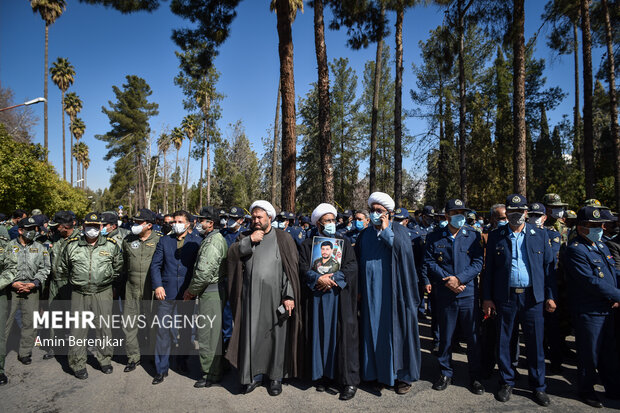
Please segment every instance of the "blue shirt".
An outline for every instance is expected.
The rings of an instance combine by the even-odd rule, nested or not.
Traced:
[[[523,288],[531,286],[531,278],[529,268],[529,262],[525,242],[525,227],[521,232],[515,233],[509,226],[509,235],[512,245],[512,265],[510,277],[510,287],[515,288]]]

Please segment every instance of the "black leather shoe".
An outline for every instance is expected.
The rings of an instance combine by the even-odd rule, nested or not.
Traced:
[[[593,392],[591,393],[581,393],[579,394],[580,400],[591,407],[598,408],[602,408],[603,406],[602,402],[600,400],[597,395]]]
[[[512,393],[513,387],[509,385],[505,384],[504,385],[503,384],[497,393],[496,398],[496,399],[501,402],[507,402],[510,398]]]
[[[84,380],[88,378],[88,374],[86,368],[74,372],[74,376],[79,379],[82,380]]]
[[[28,356],[22,357],[18,357],[18,359],[22,364],[26,365],[30,365],[32,361],[32,359],[30,355]]]
[[[212,386],[214,382],[203,378],[203,379],[197,381],[194,385],[195,388],[207,388]]]
[[[243,386],[243,388],[242,392],[245,394],[247,394],[251,392],[258,387],[261,383],[260,381],[256,380],[252,380],[252,382]]]
[[[268,387],[268,394],[271,396],[277,396],[281,394],[282,390],[282,384],[280,380],[271,380]]]
[[[551,402],[549,396],[543,391],[535,391],[534,394],[534,401],[538,404],[544,407],[545,407],[549,406]]]
[[[54,358],[55,356],[54,350],[50,350],[46,352],[47,353],[43,355],[42,359],[44,360],[48,360]]]
[[[101,371],[105,374],[112,374],[113,370],[113,366],[111,365],[104,365],[106,366],[101,366]]]
[[[439,354],[439,344],[436,344],[433,346],[432,353],[434,356],[438,356]]]
[[[441,375],[439,379],[434,383],[432,387],[434,390],[441,391],[445,390],[451,383],[451,377],[448,377],[444,375]]]
[[[477,380],[474,380],[470,382],[469,390],[474,394],[478,395],[482,395],[485,391],[484,387],[481,382]]]
[[[339,399],[344,401],[352,399],[355,395],[357,390],[357,386],[345,386],[340,394],[340,395]]]
[[[1,373],[0,376],[0,386],[5,385],[8,383],[8,379],[6,375],[3,373]]]
[[[141,365],[140,361],[136,361],[138,362],[132,362],[128,363],[124,369],[124,372],[130,372],[135,370],[137,366]]]
[[[164,380],[164,378],[168,376],[168,374],[167,372],[162,374],[157,374],[153,379],[152,384],[155,385],[162,383]]]
[[[326,389],[325,385],[323,381],[317,381],[315,385],[315,388],[317,392],[324,392]]]

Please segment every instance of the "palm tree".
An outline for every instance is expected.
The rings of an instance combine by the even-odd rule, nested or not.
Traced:
[[[81,111],[82,107],[82,101],[75,92],[69,92],[65,97],[63,101],[65,112],[70,118],[72,124],[77,114]],[[72,186],[73,184],[73,157],[71,157],[70,162],[70,180]],[[73,134],[71,134],[71,149],[73,146]]]
[[[62,127],[62,137],[63,159],[63,179],[66,180],[66,155],[65,132],[65,122],[64,99],[66,90],[72,85],[74,81],[75,71],[73,67],[66,58],[59,58],[52,65],[50,70],[52,79],[55,84],[61,91],[61,105]]]
[[[82,153],[81,142],[76,142],[73,146],[72,155],[74,159],[75,157],[76,163],[76,179],[77,187],[79,187],[81,183],[80,164],[80,162],[82,158]]]
[[[48,50],[49,26],[55,22],[66,9],[66,4],[65,0],[30,0],[31,7],[34,13],[39,13],[41,17],[45,22],[45,46],[44,69],[44,96],[45,100],[44,105],[44,140],[45,156],[47,161],[48,155],[47,153],[48,149]]]
[[[70,130],[74,137],[75,137],[76,141],[79,141],[83,135],[85,131],[85,125],[82,119],[76,117],[72,123],[71,122]]]
[[[277,19],[277,28],[279,41],[280,79],[282,98],[282,142],[281,209],[294,212],[295,208],[296,182],[296,128],[295,97],[292,30],[292,24],[296,17],[297,9],[303,10],[303,0],[271,0],[270,9],[276,11]]]
[[[177,174],[178,166],[178,159],[179,151],[182,145],[184,138],[183,132],[179,127],[175,127],[172,131],[171,139],[176,151],[175,170],[174,170],[177,175],[177,179],[173,187],[173,209],[176,210],[177,208],[177,201],[176,190],[179,183],[179,174]]]
[[[89,148],[85,143],[81,142],[79,143],[84,146],[83,147],[82,152],[82,157],[81,161],[82,165],[82,179],[83,177],[82,185],[82,189],[86,189],[87,185],[86,184],[86,172],[89,167],[90,162],[89,153]]]
[[[184,186],[183,203],[183,208],[187,210],[187,193],[188,185],[189,167],[189,163],[191,155],[191,151],[192,141],[195,135],[197,128],[197,118],[193,115],[188,115],[183,119],[181,127],[183,131],[189,142],[188,149],[188,155],[186,167],[186,173]]]
[[[164,213],[168,213],[168,171],[166,157],[167,151],[170,149],[171,139],[169,135],[165,133],[161,133],[157,143],[159,151],[163,154],[163,162],[164,184],[164,197],[163,201],[164,207],[163,206]]]

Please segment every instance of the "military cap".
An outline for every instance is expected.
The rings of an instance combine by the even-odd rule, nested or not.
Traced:
[[[39,214],[32,217],[35,221],[38,227],[39,226],[40,227],[49,222],[49,220],[47,216],[43,214]]]
[[[577,218],[578,222],[609,222],[610,220],[604,217],[601,211],[603,211],[599,208],[591,206],[585,206],[580,209],[577,214]]]
[[[158,220],[162,220],[164,219],[164,215],[159,213],[157,214],[156,214],[155,218]]]
[[[561,199],[559,195],[555,193],[548,193],[543,196],[543,201],[542,203],[547,206],[557,206],[561,207],[563,206],[567,206],[568,204],[562,202]]]
[[[589,199],[585,201],[584,206],[589,206],[597,208],[605,208],[603,209],[607,208],[601,204],[599,200],[595,199]]]
[[[344,217],[348,217],[346,218],[353,216],[354,213],[353,210],[347,209],[348,210],[344,210],[341,215]]]
[[[54,216],[52,220],[50,221],[48,225],[53,227],[54,226],[61,224],[70,224],[73,222],[74,218],[68,211],[58,211]]]
[[[290,220],[294,220],[296,219],[296,215],[292,212],[288,212],[286,216],[286,219]]]
[[[528,206],[527,199],[523,196],[519,194],[510,194],[506,199],[506,210],[527,210]]]
[[[287,219],[288,213],[287,211],[282,210],[278,215],[277,213],[277,217],[280,218]]]
[[[435,213],[434,208],[433,206],[428,205],[423,207],[422,212],[423,215],[432,216],[430,217],[434,216]]]
[[[229,217],[238,219],[244,217],[244,211],[242,208],[238,207],[232,207],[229,212],[228,215]]]
[[[206,206],[201,208],[199,215],[196,216],[199,218],[206,219],[214,222],[218,222],[219,224],[220,218],[220,214],[218,210],[211,206]]]
[[[465,205],[465,204],[462,200],[458,199],[451,199],[446,202],[445,206],[444,211],[447,212],[454,210],[464,210],[469,211],[469,210]]]
[[[544,215],[546,214],[546,210],[545,206],[541,203],[533,203],[529,205],[529,207],[528,211],[529,215]]]
[[[222,208],[217,211],[220,217],[225,219],[229,216],[225,209]]]
[[[136,221],[145,221],[150,223],[154,223],[156,218],[154,213],[149,209],[144,208],[146,209],[140,209],[133,218],[135,222]]]
[[[18,228],[31,228],[36,227],[38,226],[37,221],[32,217],[28,217],[30,218],[25,218],[21,219],[18,223]]]
[[[311,222],[310,217],[306,216],[302,216],[301,219],[301,223],[305,224],[306,223],[311,224]]]
[[[31,212],[31,216],[41,215],[42,213],[43,212],[39,209],[33,209]]]
[[[577,218],[577,214],[572,210],[567,210],[566,213],[566,218],[569,219],[575,219]]]
[[[439,212],[434,214],[433,216],[444,217],[445,217],[445,209],[443,209]]]
[[[409,218],[409,214],[407,209],[399,207],[394,210],[394,218],[399,219],[405,219]]]
[[[102,213],[100,217],[103,224],[117,224],[119,219],[117,213],[113,211],[106,211]]]
[[[470,219],[475,219],[476,217],[476,211],[470,210],[471,211],[467,212],[466,217]]]
[[[618,217],[614,215],[613,214],[610,209],[601,209],[600,212],[601,217],[605,218],[606,219],[611,222],[616,222],[618,221]]]
[[[86,224],[100,224],[105,221],[102,221],[102,216],[101,216],[95,212],[90,212],[92,213],[87,214],[85,218],[83,223]]]

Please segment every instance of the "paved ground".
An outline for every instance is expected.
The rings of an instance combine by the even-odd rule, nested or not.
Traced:
[[[294,381],[284,385],[282,394],[278,397],[270,397],[263,386],[248,395],[240,395],[235,375],[230,371],[221,384],[207,389],[194,389],[193,384],[199,375],[197,357],[190,358],[191,372],[183,375],[173,370],[162,384],[155,386],[151,384],[153,369],[148,362],[131,373],[123,373],[123,359],[113,360],[114,372],[110,376],[101,373],[94,358],[89,357],[89,378],[84,381],[73,378],[66,364],[66,358],[58,357],[54,360],[42,360],[42,351],[35,347],[32,365],[24,366],[17,361],[14,344],[8,355],[6,366],[9,383],[0,388],[0,412],[59,412],[88,411],[92,412],[191,411],[264,411],[268,409],[274,412],[353,411],[399,411],[449,412],[546,411],[533,402],[527,389],[526,370],[520,369],[521,376],[510,402],[498,403],[491,394],[497,389],[497,373],[490,379],[483,382],[488,392],[481,396],[472,395],[465,387],[468,381],[465,355],[457,354],[455,358],[455,383],[444,392],[431,390],[432,383],[437,377],[437,362],[429,352],[428,325],[422,325],[423,360],[421,381],[415,383],[410,393],[401,397],[391,390],[385,390],[380,394],[367,385],[362,385],[355,398],[346,402],[339,401],[336,393],[318,393],[306,383]],[[547,377],[549,395],[552,401],[549,411],[568,412],[601,411],[588,407],[575,398],[573,383],[575,376],[575,367],[569,363],[564,366],[564,375]],[[602,398],[606,411],[620,410],[620,401],[612,401]]]

